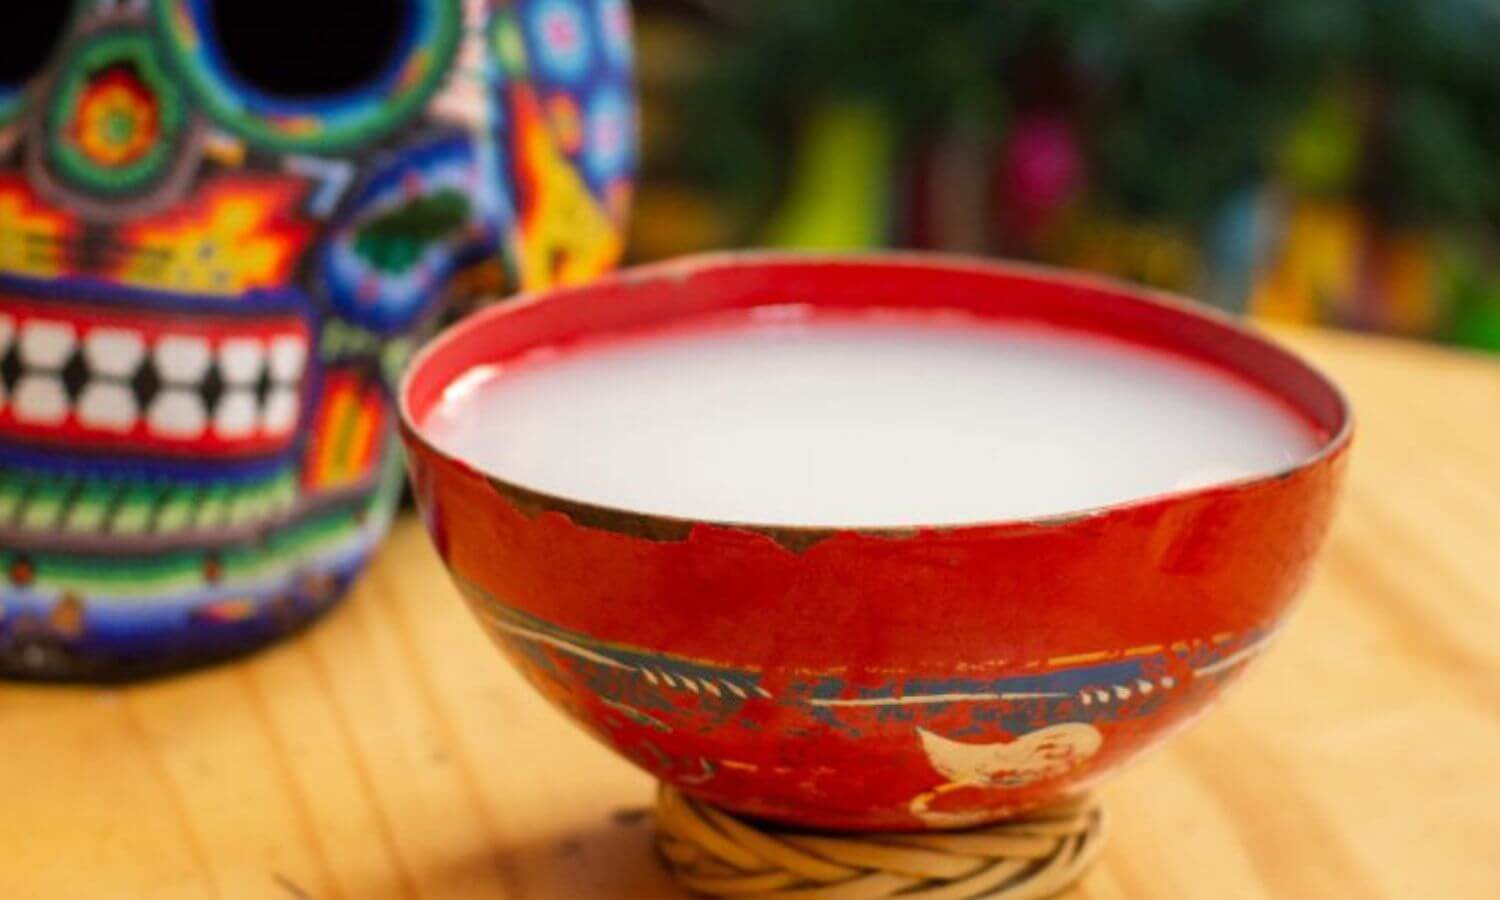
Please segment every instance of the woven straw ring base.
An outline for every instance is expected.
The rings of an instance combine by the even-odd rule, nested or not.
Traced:
[[[1026,900],[1051,896],[1067,888],[1081,875],[1102,846],[1105,824],[1102,808],[1091,796],[993,825],[963,831],[830,836],[784,831],[738,819],[662,785],[657,802],[657,848],[678,883],[699,895],[745,900],[879,900],[974,900],[981,897]]]

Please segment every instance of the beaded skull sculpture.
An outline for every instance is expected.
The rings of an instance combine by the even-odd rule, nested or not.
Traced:
[[[391,381],[414,343],[453,296],[588,279],[618,260],[635,154],[628,9],[622,0],[84,0],[31,4],[9,16],[0,51],[0,673],[30,677],[115,679],[242,652],[298,627],[339,599],[386,529],[402,484],[392,425]]]

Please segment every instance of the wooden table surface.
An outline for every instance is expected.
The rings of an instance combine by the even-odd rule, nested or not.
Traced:
[[[238,664],[123,690],[0,686],[0,898],[7,900],[262,898],[266,900],[677,897],[649,850],[651,782],[568,724],[528,689],[470,621],[415,522],[405,520],[346,604],[304,637]],[[1299,614],[1269,657],[1199,725],[1104,788],[1115,826],[1102,859],[1069,898],[1498,898],[1500,890],[1500,362],[1415,345],[1318,333],[1283,333],[1347,387],[1359,418],[1351,481],[1338,524]]]

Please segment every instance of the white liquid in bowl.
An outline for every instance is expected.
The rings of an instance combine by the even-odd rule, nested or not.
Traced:
[[[635,337],[573,353],[471,372],[452,386],[422,425],[436,446],[506,481],[572,499],[652,513],[759,524],[890,526],[995,521],[1064,513],[1282,469],[1312,454],[1317,438],[1310,427],[1278,401],[1227,374],[1171,356],[1062,330],[929,321],[811,321]]]

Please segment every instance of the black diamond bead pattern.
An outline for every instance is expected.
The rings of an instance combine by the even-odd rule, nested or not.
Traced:
[[[81,346],[73,352],[61,371],[63,386],[71,402],[77,403],[89,379],[90,370]]]
[[[215,410],[226,389],[226,383],[221,373],[217,358],[211,364],[199,387],[199,392],[208,411]]]
[[[273,385],[269,365],[262,369],[254,388],[257,407],[264,408]]]
[[[6,393],[10,394],[14,390],[23,370],[18,343],[13,341],[11,345],[0,359],[0,383],[4,386]]]
[[[148,353],[128,384],[135,395],[138,409],[143,410],[147,409],[151,401],[161,389],[162,383],[152,358]]]

